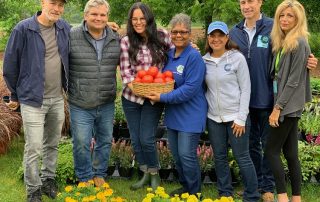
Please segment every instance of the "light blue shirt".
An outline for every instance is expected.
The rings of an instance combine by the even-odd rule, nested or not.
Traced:
[[[244,26],[244,30],[248,33],[250,44],[251,45],[253,39],[255,34],[256,34],[256,26],[255,26],[252,28],[251,29],[246,26],[247,22],[245,19]],[[259,20],[262,19],[262,14],[260,14],[260,16]]]
[[[85,25],[85,29],[91,37],[90,40],[91,43],[94,47],[97,53],[98,59],[99,60],[101,60],[102,56],[102,54],[103,46],[107,35],[106,32],[105,28],[101,37],[102,38],[96,39],[94,39],[91,35],[89,31],[86,22]]]

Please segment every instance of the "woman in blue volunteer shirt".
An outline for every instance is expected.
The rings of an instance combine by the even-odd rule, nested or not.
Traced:
[[[165,108],[165,116],[164,120],[168,130],[169,147],[174,157],[175,162],[175,166],[179,174],[179,181],[182,187],[173,191],[170,195],[180,194],[184,193],[195,194],[201,192],[201,177],[198,159],[196,150],[198,145],[200,134],[205,131],[205,126],[207,110],[207,104],[204,93],[205,64],[199,52],[190,45],[191,27],[191,21],[190,17],[184,14],[177,14],[171,21],[171,37],[175,48],[171,49],[168,54],[168,61],[163,71],[169,70],[173,72],[175,82],[175,86],[174,90],[168,93],[160,94],[154,93],[148,96],[149,99],[166,103]]]

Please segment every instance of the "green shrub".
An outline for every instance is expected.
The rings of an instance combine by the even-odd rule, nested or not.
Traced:
[[[59,144],[58,151],[58,156],[56,174],[56,180],[57,180],[59,184],[63,185],[67,184],[74,183],[76,182],[76,178],[74,169],[73,152],[73,147],[70,139],[64,141]]]
[[[311,33],[310,37],[309,38],[309,44],[312,52],[315,56],[316,57],[320,57],[320,33]]]
[[[310,82],[311,84],[311,88],[313,96],[314,95],[320,95],[320,78],[311,78],[311,82]]]

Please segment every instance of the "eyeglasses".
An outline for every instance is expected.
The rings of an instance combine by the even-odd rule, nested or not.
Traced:
[[[146,19],[144,18],[132,18],[131,20],[133,24],[138,23],[139,20],[141,23],[145,23],[146,21]]]
[[[172,36],[173,35],[176,35],[181,34],[179,35],[184,36],[190,33],[188,32],[190,31],[179,31],[173,30],[175,31],[171,31]]]

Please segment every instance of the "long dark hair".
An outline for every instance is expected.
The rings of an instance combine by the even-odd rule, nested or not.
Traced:
[[[239,50],[239,46],[234,42],[230,39],[230,36],[225,46],[225,49],[228,50],[234,49]],[[208,42],[208,36],[207,34],[206,40],[205,51],[210,53],[211,54],[213,53],[213,49],[210,46]],[[224,33],[220,31],[220,32],[224,34]]]
[[[157,27],[154,16],[150,8],[146,4],[138,2],[132,5],[129,11],[128,17],[127,28],[127,33],[129,40],[130,45],[128,49],[130,62],[133,64],[137,64],[137,55],[139,50],[139,46],[145,43],[150,51],[152,58],[152,64],[155,65],[162,64],[166,62],[167,58],[166,52],[171,48],[164,42],[164,35],[162,32],[158,32]],[[132,18],[133,12],[137,9],[141,9],[142,12],[146,21],[146,38],[143,37],[134,30],[132,23]]]

